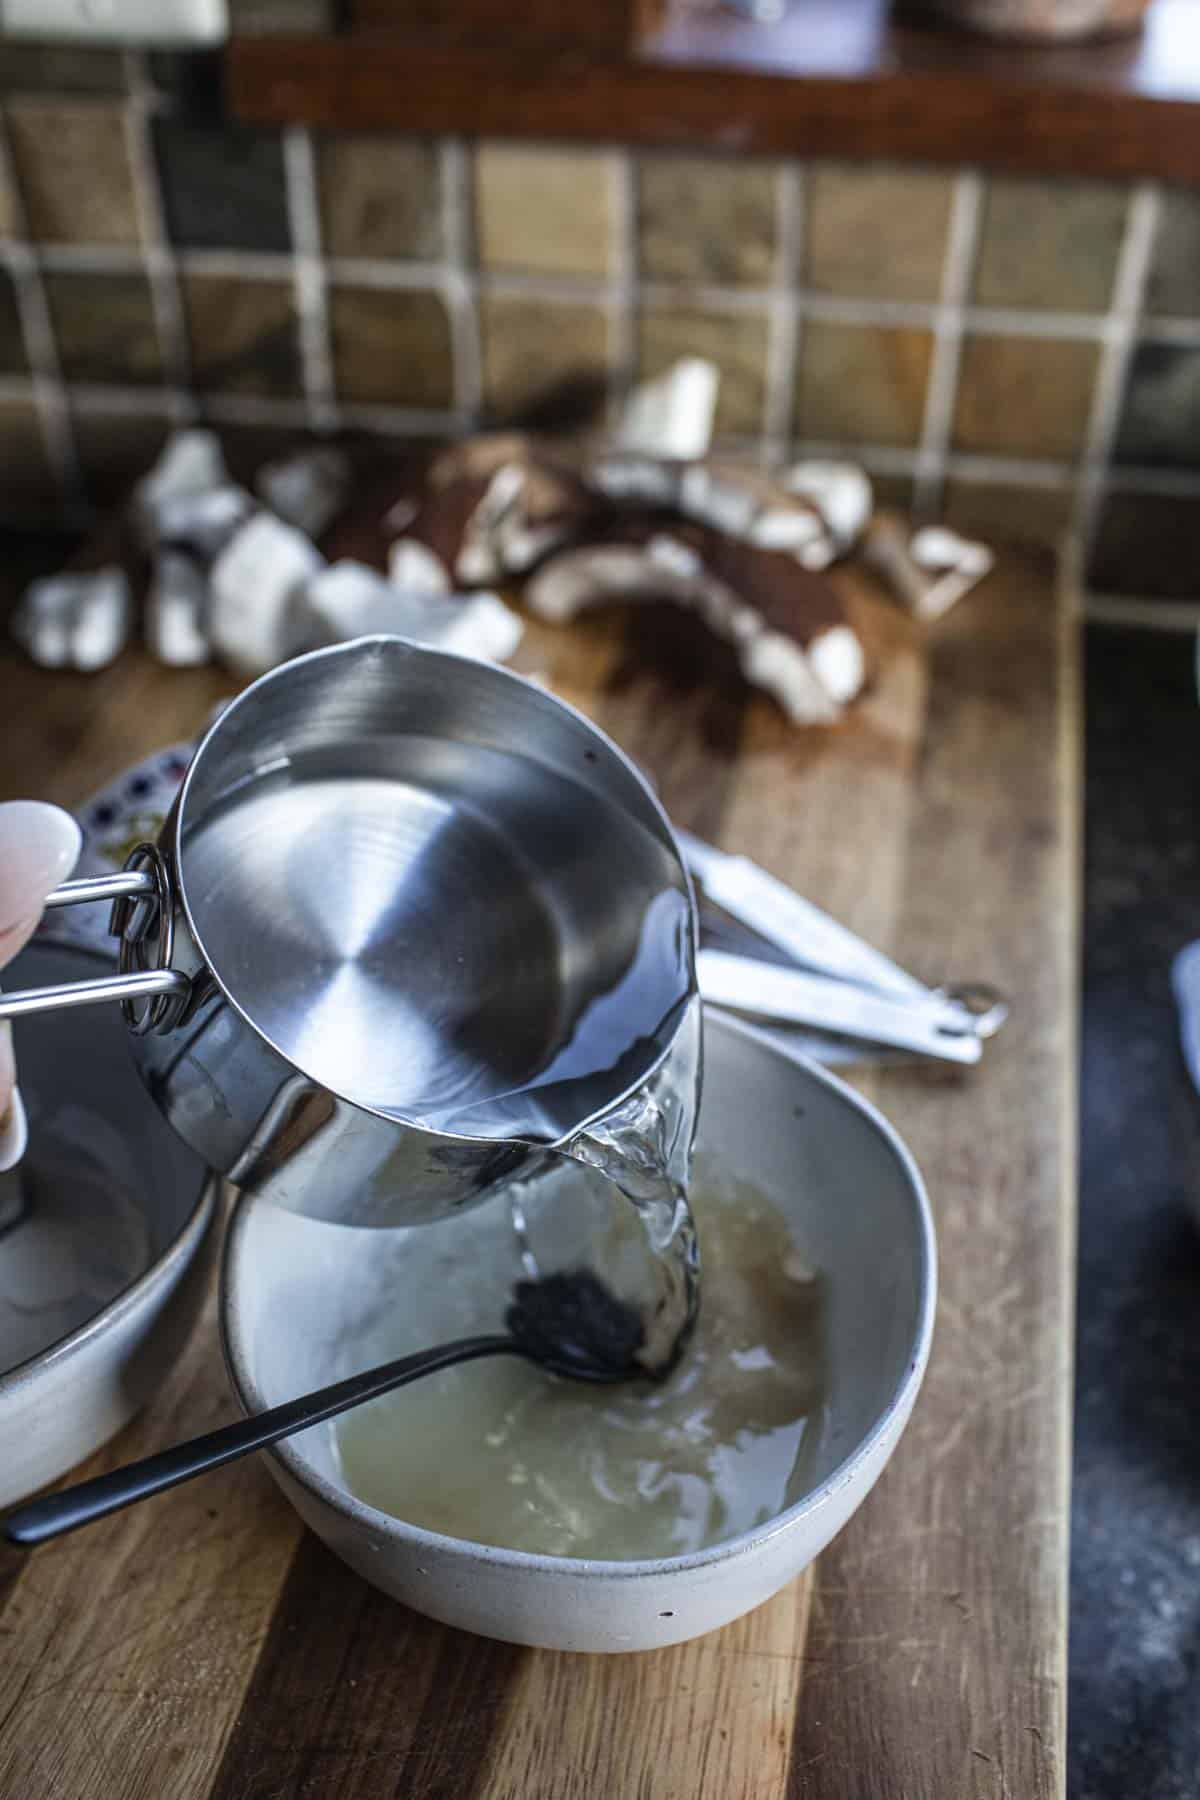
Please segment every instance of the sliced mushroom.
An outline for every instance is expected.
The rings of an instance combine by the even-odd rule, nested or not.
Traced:
[[[388,556],[388,579],[393,588],[402,593],[422,596],[445,595],[451,591],[450,576],[445,564],[427,545],[414,538],[400,538],[390,546]]]
[[[169,496],[160,502],[156,517],[156,534],[153,547],[171,547],[182,551],[206,564],[213,561],[237,532],[259,509],[252,495],[236,484],[229,483],[203,492]]]
[[[468,596],[456,607],[448,624],[433,641],[440,648],[492,662],[506,662],[515,651],[524,634],[524,626],[520,618],[494,593],[480,592]]]
[[[821,569],[856,543],[870,520],[873,508],[873,491],[868,477],[859,465],[811,460],[798,463],[785,472],[781,482],[787,491],[814,504],[828,526],[832,544],[828,561],[817,561],[813,555],[800,557],[807,567]]]
[[[217,435],[211,430],[197,428],[177,432],[170,439],[149,471],[135,486],[131,503],[131,514],[137,534],[144,545],[152,547],[162,540],[161,514],[164,507],[232,485]]]
[[[415,497],[415,510],[399,534],[398,542],[419,544],[438,559],[446,575],[447,587],[480,585],[524,574],[548,553],[577,534],[597,510],[597,502],[577,476],[560,466],[528,456],[521,439],[482,439],[438,459],[424,488]],[[387,514],[389,521],[396,516],[395,504]],[[492,462],[502,448],[508,456]]]
[[[686,465],[665,459],[632,452],[613,451],[597,457],[586,467],[585,476],[588,486],[612,503],[644,509],[659,508],[678,511],[680,484]]]
[[[663,376],[635,387],[628,396],[613,439],[618,450],[674,460],[695,460],[707,454],[712,438],[720,376],[717,365],[705,359],[690,357],[677,361]]]
[[[229,542],[212,567],[209,627],[214,647],[223,660],[241,673],[258,674],[295,654],[303,646],[305,630],[303,586],[322,565],[324,560],[306,535],[263,510],[250,519]]]
[[[524,629],[520,620],[495,595],[483,593],[454,597],[423,591],[401,590],[365,565],[346,559],[318,571],[304,586],[303,603],[307,616],[308,645],[314,647],[346,641],[355,637],[382,632],[493,661],[504,661],[518,645]]]
[[[94,671],[110,665],[126,646],[131,628],[130,584],[123,568],[112,565],[85,572],[70,572],[40,579],[28,587],[12,619],[12,635],[36,662],[46,667]]]
[[[212,651],[206,627],[208,604],[208,584],[204,571],[191,555],[172,549],[163,549],[156,558],[146,595],[144,629],[147,646],[156,659],[171,667],[201,666],[210,660]]]
[[[528,582],[524,594],[530,609],[542,617],[563,623],[587,607],[610,599],[665,599],[690,608],[718,636],[734,644],[747,680],[773,694],[790,718],[801,723],[829,722],[860,689],[865,674],[862,647],[833,588],[782,553],[759,550],[709,529],[688,524],[670,532],[622,520],[606,540],[579,546],[552,557]]]
[[[898,600],[918,618],[928,621],[941,617],[990,572],[995,558],[985,545],[965,539],[943,527],[925,527],[910,535],[906,521],[894,515],[880,513],[872,522],[863,545],[864,559],[886,582]]]
[[[333,445],[319,445],[263,465],[256,474],[255,487],[260,498],[277,516],[315,538],[323,532],[342,507],[350,486],[350,463],[345,453]]]
[[[681,513],[687,519],[763,548],[789,552],[806,568],[823,569],[834,561],[845,545],[816,500],[792,492],[771,476],[754,468],[719,462],[675,463],[645,456],[613,452],[595,459],[585,470],[587,482],[616,507],[657,508]]]

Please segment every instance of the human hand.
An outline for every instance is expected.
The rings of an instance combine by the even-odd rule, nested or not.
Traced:
[[[17,801],[0,804],[0,968],[14,957],[26,943],[38,925],[46,896],[69,874],[79,854],[83,837],[74,819],[59,807],[36,801]],[[11,1032],[8,1023],[0,1020],[0,1173],[13,1167],[24,1152],[27,1134],[24,1110],[16,1082]]]

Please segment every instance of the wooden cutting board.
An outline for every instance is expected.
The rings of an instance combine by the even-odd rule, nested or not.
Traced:
[[[489,1644],[426,1621],[371,1590],[305,1533],[259,1462],[242,1463],[31,1556],[0,1552],[0,1794],[16,1800],[384,1800],[884,1800],[1036,1800],[1062,1794],[1074,1192],[1079,726],[1075,634],[1046,561],[1015,555],[938,627],[920,632],[854,574],[843,578],[876,663],[872,693],[837,731],[794,731],[668,615],[615,613],[562,631],[530,630],[520,663],[597,719],[651,771],[678,822],[759,860],[927,979],[982,977],[1010,993],[1014,1019],[976,1071],[888,1067],[858,1080],[903,1132],[925,1173],[941,1233],[941,1294],[933,1359],[910,1429],[874,1494],[813,1570],[748,1618],[689,1646],[626,1658],[576,1657]],[[215,672],[163,672],[136,650],[99,677],[49,676],[0,651],[0,797],[35,795],[71,804],[153,747],[191,733],[229,683]],[[89,1474],[232,1416],[210,1311],[190,1351],[145,1416],[88,1465]]]

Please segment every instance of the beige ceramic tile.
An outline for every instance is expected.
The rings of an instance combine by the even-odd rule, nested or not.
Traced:
[[[752,160],[689,156],[659,155],[642,157],[638,172],[638,235],[641,273],[644,279],[721,285],[767,286],[772,280],[775,262],[777,165]]]
[[[441,254],[441,190],[438,152],[434,143],[388,135],[326,135],[319,144],[318,161],[323,241],[326,253],[332,257],[434,260]]]
[[[616,157],[608,151],[484,142],[475,156],[476,231],[481,266],[493,270],[517,270],[563,276],[602,277],[609,272],[615,202]]]
[[[41,425],[30,401],[0,401],[0,468],[4,473],[0,485],[0,511],[12,518],[27,508],[32,513],[49,514],[59,506],[60,496],[46,454]]]
[[[1112,184],[994,177],[988,183],[974,291],[975,303],[986,306],[1103,313],[1108,307],[1128,209],[1128,190]]]
[[[232,392],[294,398],[302,391],[293,293],[290,284],[191,273],[184,277],[183,288],[195,385],[203,392]]]
[[[382,290],[338,285],[330,292],[330,323],[336,387],[340,398],[357,402],[394,404],[422,408],[445,408],[453,404],[454,385],[450,331],[445,306],[437,294],[421,291]]]
[[[1176,188],[1167,190],[1163,197],[1162,209],[1145,299],[1145,311],[1151,316],[1176,316],[1193,318],[1200,315],[1200,191]]]
[[[65,102],[21,101],[8,108],[8,120],[16,168],[32,236],[37,240],[105,245],[135,245],[140,236],[123,109],[115,103],[81,101]]]
[[[931,333],[920,329],[849,325],[813,320],[806,323],[802,334],[795,434],[806,439],[872,443],[891,446],[915,446],[921,433],[932,344]]]
[[[851,296],[934,302],[940,293],[954,178],[949,173],[895,167],[889,164],[816,163],[808,182],[806,279],[809,286],[820,292]]]
[[[716,362],[721,375],[715,428],[719,434],[755,436],[763,427],[768,327],[765,315],[758,312],[720,313],[676,308],[646,309],[640,317],[638,335],[639,374],[644,378],[655,377],[683,356],[700,356]]]
[[[1099,352],[1096,344],[1015,337],[982,336],[968,339],[963,348],[952,440],[954,449],[990,454],[1071,460],[1079,454],[1088,419]]]
[[[124,274],[48,272],[44,281],[62,372],[69,381],[153,384],[161,380],[162,368],[153,303],[148,281],[143,275]]]
[[[942,510],[945,521],[957,530],[989,542],[1024,541],[1052,545],[1059,543],[1070,523],[1074,498],[1070,488],[1029,487],[951,479],[946,484]]]
[[[607,370],[609,347],[609,321],[603,309],[589,305],[544,303],[518,296],[489,294],[481,297],[481,321],[485,404],[492,419],[501,419],[522,412],[554,389],[585,380]]]

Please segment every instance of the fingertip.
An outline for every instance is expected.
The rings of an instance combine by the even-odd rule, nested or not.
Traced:
[[[38,801],[14,801],[0,804],[0,936],[25,920],[39,915],[46,896],[69,874],[79,857],[83,835],[76,820],[60,807]]]

